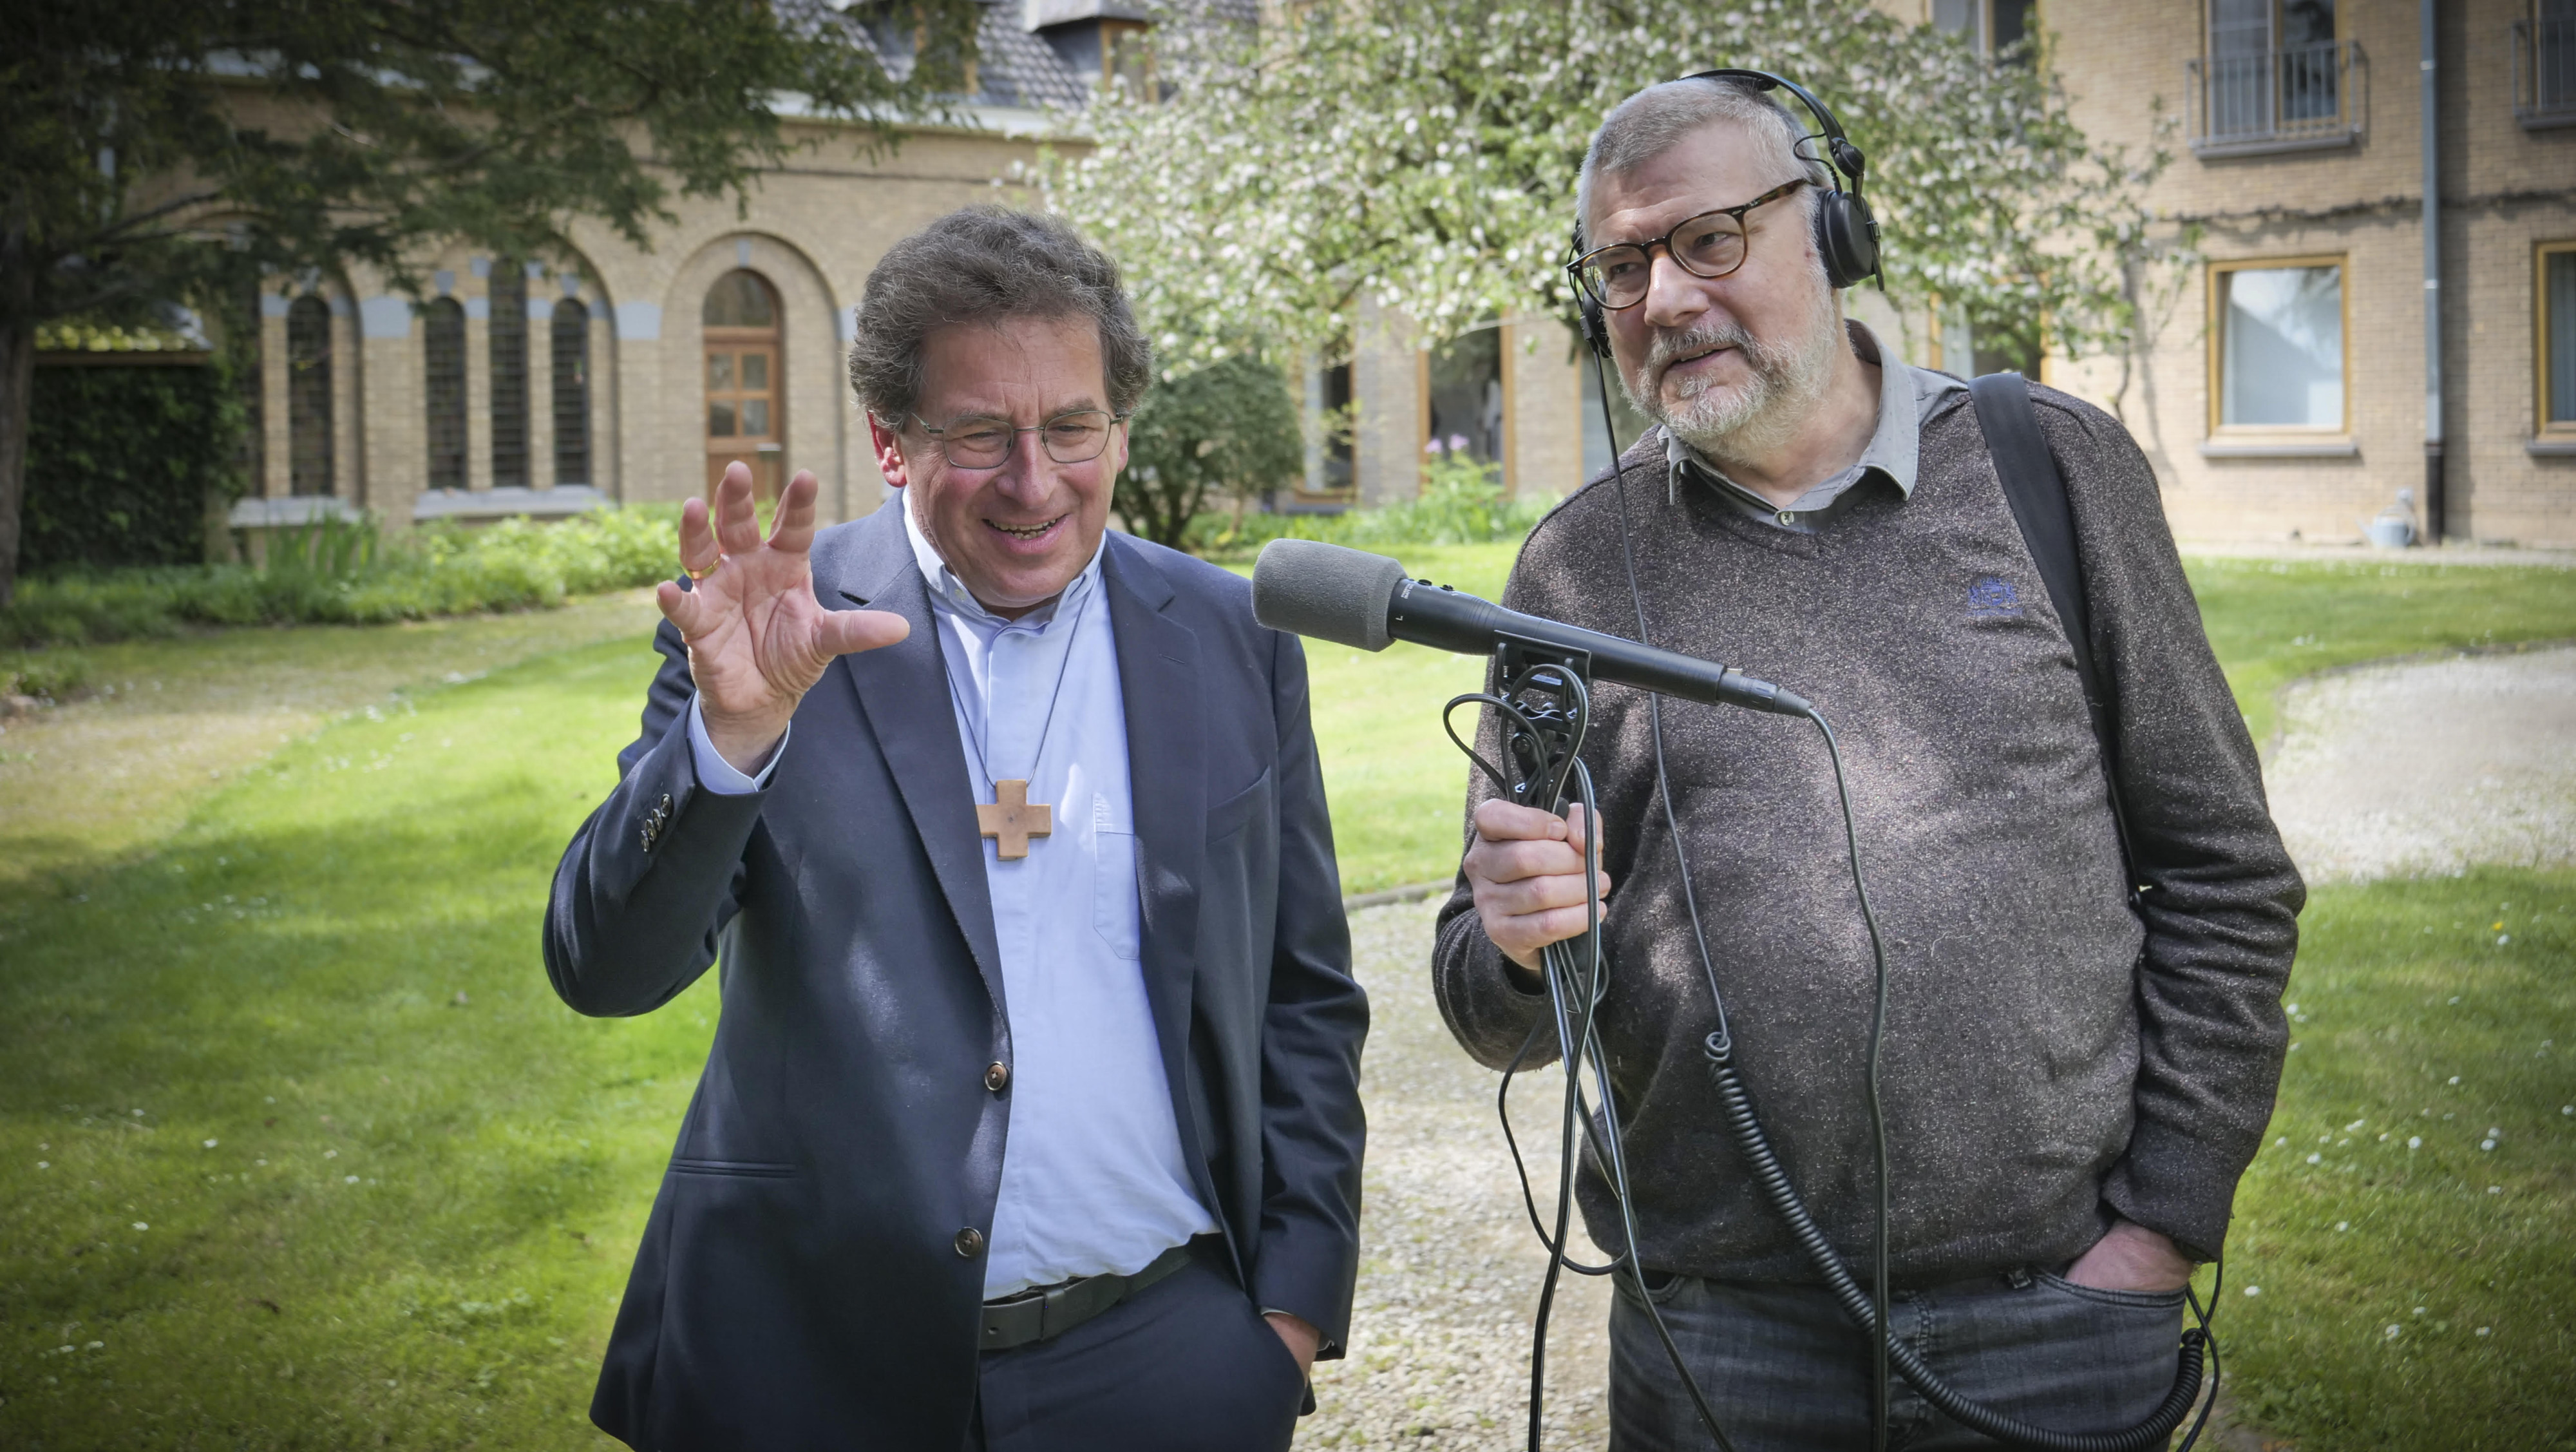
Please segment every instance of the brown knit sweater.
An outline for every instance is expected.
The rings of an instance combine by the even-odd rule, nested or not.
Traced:
[[[2268,1121],[2287,1040],[2279,999],[2292,963],[2303,889],[2268,816],[2254,749],[2209,647],[2143,456],[2115,420],[2066,394],[2033,388],[2041,429],[2068,482],[2086,574],[2094,649],[2116,690],[2121,779],[2147,892],[2142,911],[2127,904],[2102,768],[2063,631],[2007,507],[1967,397],[1952,393],[1925,417],[1914,493],[1876,483],[1812,535],[1766,526],[1690,485],[1668,500],[1659,432],[1629,450],[1626,501],[1654,643],[1772,679],[1814,701],[1842,738],[1869,887],[1888,945],[1892,1000],[1882,1068],[1893,1188],[1893,1274],[1914,1285],[2073,1259],[2120,1214],[2206,1257],[2221,1248],[2235,1186]],[[1775,1148],[1826,1234],[1855,1258],[1869,1246],[1872,1170],[1863,1085],[1872,975],[1823,742],[1807,722],[1667,701],[1664,736],[1674,801],[1742,1070]],[[1746,1174],[1719,1117],[1699,1044],[1714,1023],[1654,785],[1645,696],[1603,684],[1586,753],[1604,812],[1612,986],[1603,1009],[1647,1268],[1745,1280],[1813,1278]],[[1552,512],[1525,544],[1505,596],[1512,608],[1614,634],[1636,634],[1619,544],[1619,493],[1603,475]],[[1440,918],[1434,990],[1454,1036],[1480,1062],[1500,1068],[1522,1045],[1545,1002],[1514,987],[1476,915],[1462,879]],[[1620,1248],[1617,1214],[1588,1155],[1580,1200],[1595,1241]],[[1531,1062],[1554,1057],[1549,1031]]]

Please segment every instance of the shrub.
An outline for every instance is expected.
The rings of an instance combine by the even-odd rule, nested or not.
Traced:
[[[1255,356],[1240,354],[1160,383],[1146,394],[1132,419],[1130,464],[1117,480],[1115,505],[1131,530],[1158,543],[1180,548],[1205,505],[1226,497],[1238,502],[1290,483],[1303,472],[1304,452],[1295,403],[1279,370]]]
[[[1422,491],[1415,499],[1375,509],[1329,514],[1254,514],[1235,519],[1205,514],[1194,520],[1189,542],[1196,553],[1221,558],[1248,558],[1272,538],[1310,539],[1357,548],[1387,548],[1407,545],[1464,544],[1519,540],[1558,502],[1553,497],[1507,499],[1491,468],[1458,453],[1434,452],[1426,464]]]
[[[238,490],[237,453],[244,412],[219,366],[79,365],[38,367],[32,377],[19,566],[26,576],[65,569],[183,564],[204,558],[207,498],[228,498]]]
[[[0,644],[34,646],[171,634],[191,625],[322,623],[370,624],[499,610],[553,607],[574,595],[652,584],[676,572],[676,508],[641,506],[619,511],[601,510],[546,526],[515,518],[474,532],[444,521],[405,537],[384,537],[372,521],[330,520],[273,535],[264,564],[74,571],[22,582],[16,601],[0,615]]]
[[[0,695],[17,695],[54,703],[68,701],[88,683],[90,666],[85,658],[70,652],[50,652],[43,656],[24,656],[13,666],[0,669]]]

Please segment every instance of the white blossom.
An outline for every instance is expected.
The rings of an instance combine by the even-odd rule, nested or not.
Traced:
[[[1252,338],[1346,357],[1366,294],[1440,339],[1496,315],[1572,315],[1573,294],[1562,270],[1581,155],[1601,116],[1633,90],[1718,62],[1783,72],[1819,91],[1869,156],[1865,190],[1883,230],[1888,292],[1909,321],[1935,296],[1980,318],[2046,319],[2053,348],[2077,356],[2125,343],[2144,263],[2188,239],[2152,244],[2141,189],[2168,161],[2093,144],[2070,121],[2065,95],[2044,68],[1979,57],[1961,38],[1894,20],[1862,0],[1820,0],[1719,15],[1692,1],[1353,0],[1330,5],[1277,7],[1260,27],[1208,22],[1175,5],[1157,28],[1157,64],[1176,89],[1159,100],[1106,92],[1069,124],[1097,143],[1086,154],[1054,153],[1037,178],[1050,204],[1121,259],[1147,329],[1194,365]]]

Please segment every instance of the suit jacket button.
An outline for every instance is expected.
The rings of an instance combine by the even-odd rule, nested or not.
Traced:
[[[989,1065],[983,1076],[984,1085],[990,1091],[998,1094],[1008,1086],[1010,1071],[1006,1064],[998,1061]]]
[[[660,796],[657,806],[657,814],[667,815],[673,806],[673,799],[670,794],[665,793]]]
[[[968,1227],[959,1231],[953,1241],[955,1251],[961,1258],[974,1259],[981,1255],[984,1245],[984,1235],[975,1227]]]

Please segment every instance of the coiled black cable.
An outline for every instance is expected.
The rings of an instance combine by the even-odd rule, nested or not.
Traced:
[[[1846,1315],[1885,1349],[1900,1375],[1940,1411],[1973,1430],[1998,1440],[2047,1452],[2132,1452],[2163,1443],[2191,1411],[2202,1382],[2201,1350],[2208,1339],[2205,1329],[2195,1328],[2183,1334],[2176,1380],[2165,1400],[2146,1421],[2123,1431],[2099,1434],[2066,1433],[2039,1427],[1994,1411],[1957,1393],[1926,1366],[1910,1345],[1882,1334],[1882,1324],[1868,1294],[1858,1286],[1803,1204],[1768,1143],[1732,1059],[1732,1047],[1713,1034],[1702,1043],[1721,1110],[1759,1187],[1826,1282]]]
[[[1883,1452],[1889,1433],[1888,1390],[1890,1365],[1940,1411],[1983,1435],[2047,1452],[2134,1452],[2167,1438],[2189,1412],[2201,1386],[2203,1348],[2208,1352],[2213,1391],[2181,1449],[2193,1447],[2215,1401],[2216,1346],[2197,1296],[2186,1294],[2199,1326],[2183,1335],[2176,1384],[2157,1411],[2137,1426],[2110,1434],[2070,1434],[2037,1427],[1971,1402],[1941,1381],[1910,1347],[1894,1341],[1888,1330],[1890,1185],[1879,1075],[1888,1004],[1888,978],[1884,943],[1867,894],[1846,775],[1833,731],[1820,713],[1809,711],[1829,750],[1846,836],[1850,873],[1873,950],[1874,1010],[1868,1046],[1866,1091],[1877,1174],[1871,1293],[1863,1293],[1807,1211],[1764,1135],[1736,1069],[1723,1002],[1700,917],[1665,767],[1659,694],[1648,694],[1656,784],[1695,940],[1719,1027],[1703,1041],[1713,1081],[1746,1163],[1845,1311],[1873,1345],[1873,1440]],[[1636,569],[1625,491],[1626,464],[1614,429],[1602,353],[1593,351],[1596,388],[1601,392],[1626,577],[1641,643],[1652,640]],[[1699,1387],[1676,1355],[1675,1365],[1704,1419],[1716,1430]],[[1630,1257],[1636,1244],[1624,1178],[1613,1187],[1627,1225]],[[1591,838],[1598,837],[1597,816],[1587,812]],[[1658,1314],[1656,1328],[1672,1345]]]

